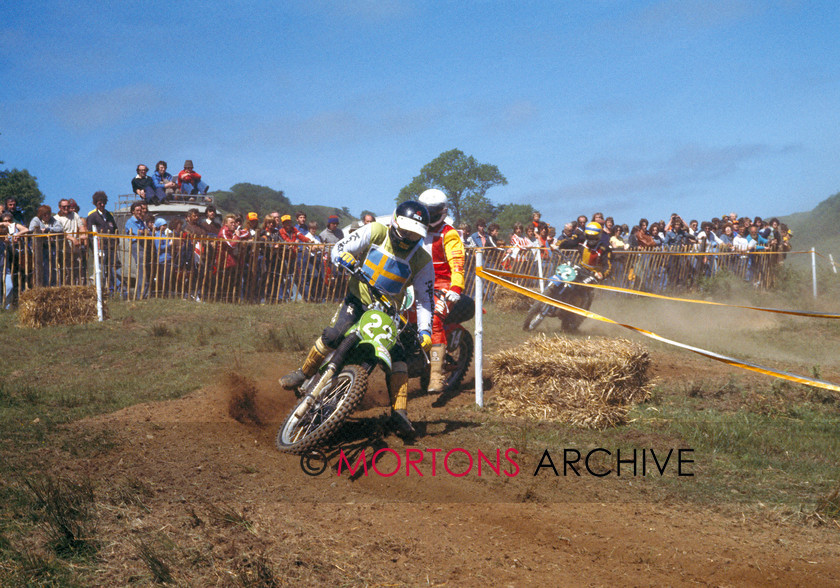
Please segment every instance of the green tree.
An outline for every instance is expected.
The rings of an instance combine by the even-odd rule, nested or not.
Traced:
[[[25,219],[29,219],[35,216],[35,212],[40,205],[43,204],[44,196],[38,187],[37,178],[33,176],[26,170],[11,169],[13,170],[4,170],[0,175],[0,201],[5,202],[7,198],[13,197],[16,199],[18,207],[23,210]]]
[[[473,205],[479,203],[489,189],[496,185],[507,185],[507,180],[495,165],[479,163],[473,156],[467,156],[457,148],[443,153],[422,168],[419,175],[414,178],[411,183],[402,188],[396,199],[397,203],[415,198],[427,188],[437,188],[446,193],[449,203],[449,210],[456,224],[460,224],[462,213],[462,204],[470,203],[470,212],[474,212]]]
[[[498,206],[498,212],[495,217],[494,220],[500,227],[502,233],[511,233],[514,223],[519,222],[524,226],[531,222],[533,213],[536,211],[530,204],[518,204],[510,203]]]
[[[224,211],[245,213],[253,211],[263,214],[276,210],[287,211],[291,208],[291,203],[282,191],[273,190],[269,187],[247,183],[239,183],[231,187],[230,191],[219,191],[214,193],[216,205]]]
[[[461,204],[461,221],[467,223],[474,230],[477,219],[483,219],[488,223],[493,221],[498,211],[498,207],[492,203],[489,198],[483,195],[472,194],[463,198]]]

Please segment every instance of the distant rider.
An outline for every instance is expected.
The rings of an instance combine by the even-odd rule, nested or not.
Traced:
[[[447,208],[447,196],[439,189],[429,189],[420,194],[418,200],[425,205],[430,214],[429,232],[424,241],[424,247],[430,253],[434,266],[434,278],[435,301],[432,325],[432,346],[430,356],[430,377],[428,391],[435,393],[443,392],[445,381],[443,371],[446,340],[444,329],[444,320],[454,305],[460,301],[465,282],[464,270],[465,252],[463,243],[456,229],[446,222]]]
[[[434,272],[430,257],[422,246],[428,230],[429,214],[423,205],[413,201],[405,201],[395,209],[390,228],[378,222],[367,223],[337,243],[331,250],[331,262],[352,269],[358,264],[373,284],[400,303],[408,286],[413,284],[417,303],[417,325],[423,349],[427,351],[431,348],[432,305]],[[323,332],[310,351],[301,368],[281,378],[280,383],[286,389],[297,390],[306,380],[314,375],[328,354],[338,346],[348,329],[357,322],[373,300],[367,287],[354,278],[350,282],[347,295],[331,323]],[[389,395],[392,405],[392,421],[398,435],[404,438],[413,438],[416,432],[407,415],[408,374],[404,349],[398,341],[391,352],[392,366],[387,378]]]
[[[584,242],[578,247],[581,254],[580,265],[585,268],[591,271],[598,280],[601,280],[608,276],[611,270],[611,248],[608,243],[604,243],[601,239],[602,227],[600,223],[592,221],[585,225],[584,234]]]

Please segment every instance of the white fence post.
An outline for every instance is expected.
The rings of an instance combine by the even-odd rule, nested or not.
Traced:
[[[484,407],[483,382],[483,279],[476,275],[475,282],[475,345],[474,349],[475,359],[475,396],[476,404],[480,407]],[[475,249],[475,263],[477,268],[483,268],[483,251],[481,247]]]
[[[817,285],[816,264],[816,260],[815,249],[813,246],[811,249],[812,273],[812,282],[813,296],[816,300],[817,296]]]
[[[100,249],[98,235],[94,233],[93,237],[95,284],[97,303],[97,313],[99,322],[103,322],[104,318],[103,305],[101,265],[100,256]]]
[[[829,258],[832,266],[833,273],[837,274],[837,271],[836,266],[834,261],[833,256],[830,252],[829,254]]]

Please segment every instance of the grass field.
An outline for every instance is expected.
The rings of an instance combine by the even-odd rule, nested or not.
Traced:
[[[218,381],[227,370],[258,374],[267,362],[299,361],[334,311],[333,305],[242,306],[197,304],[177,301],[154,301],[112,303],[110,321],[72,327],[18,328],[15,313],[0,313],[0,330],[7,346],[0,374],[0,585],[86,585],[97,582],[91,574],[104,554],[92,531],[104,497],[119,492],[128,502],[143,496],[143,483],[113,488],[92,485],[88,479],[61,475],[60,455],[89,456],[119,450],[109,434],[83,435],[61,425],[135,404],[175,399]],[[742,372],[710,361],[686,362],[693,355],[632,335],[652,350],[655,359],[673,366],[657,370],[658,381],[651,400],[634,408],[627,425],[604,431],[584,431],[567,426],[502,418],[490,409],[452,408],[442,415],[478,421],[482,426],[461,433],[469,441],[532,449],[573,445],[581,448],[688,447],[695,449],[695,475],[690,484],[670,476],[643,480],[652,498],[764,513],[801,524],[839,525],[840,397],[835,393]],[[614,296],[598,297],[592,310],[700,347],[840,383],[840,325],[835,321],[818,321],[732,309],[714,309]],[[491,306],[484,318],[487,355],[511,345],[526,345],[529,335],[519,328],[525,313],[497,311]],[[155,580],[166,581],[172,571],[155,558],[155,544],[137,547]],[[748,292],[736,294],[739,301],[780,308],[787,301]],[[589,321],[581,335],[628,336],[627,331]],[[830,308],[832,301],[820,300],[815,305]],[[550,318],[541,330],[555,329]]]

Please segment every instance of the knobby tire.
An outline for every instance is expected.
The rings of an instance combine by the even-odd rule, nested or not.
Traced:
[[[296,404],[278,432],[276,439],[277,448],[283,452],[301,454],[315,448],[325,442],[338,430],[345,420],[355,409],[361,401],[367,389],[367,370],[361,365],[347,365],[333,379],[329,387],[322,392],[318,402],[299,419],[295,418],[295,412],[305,398]],[[342,385],[343,387],[337,395],[333,392]]]

